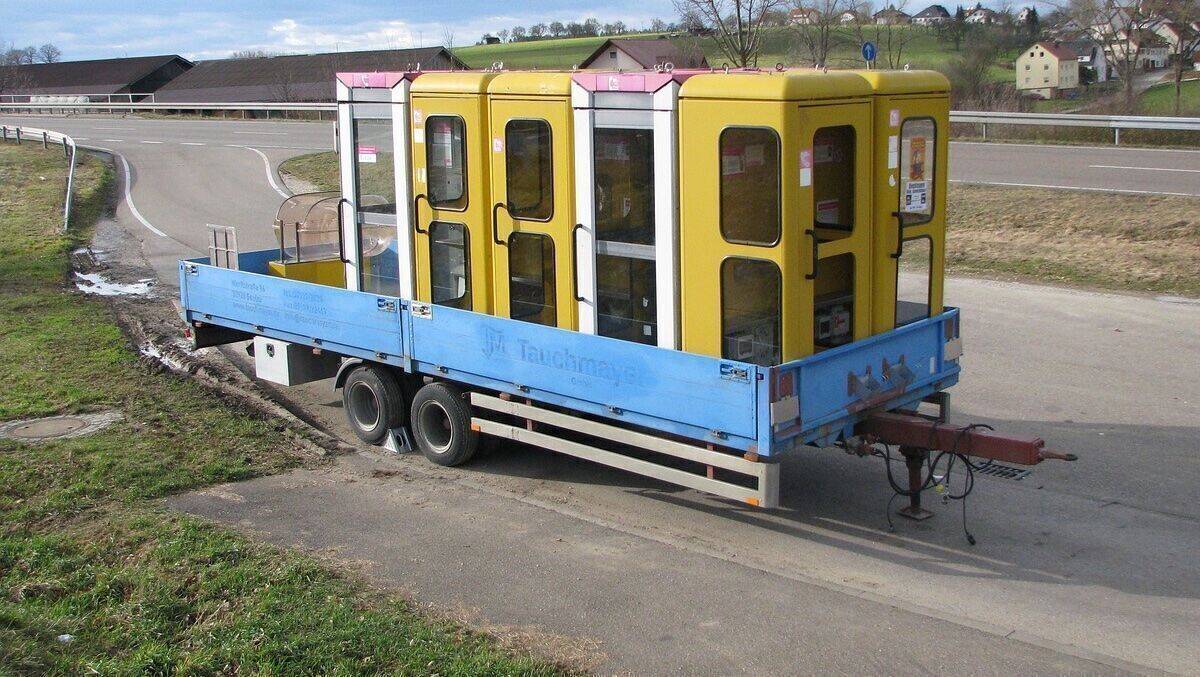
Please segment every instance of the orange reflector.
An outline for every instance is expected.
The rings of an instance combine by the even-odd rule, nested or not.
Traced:
[[[757,507],[761,504],[757,498],[746,498],[745,501],[748,504]]]
[[[479,424],[473,422],[471,425],[472,432],[473,431],[477,432],[481,431],[481,426],[480,428]]]

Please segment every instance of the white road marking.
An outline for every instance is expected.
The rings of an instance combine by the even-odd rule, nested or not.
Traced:
[[[113,142],[122,143],[125,141],[122,139],[104,139],[101,141],[108,142]]]
[[[241,148],[252,151],[259,155],[263,160],[268,181],[273,189],[281,196],[286,199],[292,197],[291,193],[286,192],[280,187],[276,181],[274,172],[269,159],[266,154],[256,148],[242,145],[231,145],[227,147]]]
[[[1087,187],[1007,182],[977,181],[971,180],[959,180],[951,179],[949,183],[956,183],[972,185],[990,185],[1014,187],[1026,187],[1095,192],[1146,195],[1159,195],[1189,197],[1200,197],[1200,193],[1189,193],[1154,191],[1109,188]]]
[[[135,131],[135,128],[110,127],[94,127],[93,129],[99,130],[116,131]]]
[[[195,142],[181,142],[181,145],[194,146],[203,146],[207,145],[205,143]]]
[[[1191,173],[1200,173],[1200,169],[1181,169],[1171,168],[1149,167],[1121,166],[1105,165],[1089,165],[1090,168],[1099,168],[1124,170],[1157,171]]]
[[[282,132],[253,131],[233,131],[232,134],[243,134],[266,135],[285,135],[288,133]]]
[[[131,172],[129,163],[123,155],[111,149],[97,147],[93,147],[97,150],[109,153],[120,160],[122,164],[124,177],[124,199],[133,216],[146,228],[158,236],[170,239],[165,233],[152,225],[140,212],[137,208],[132,198],[131,191]]]
[[[1016,147],[1050,149],[1097,150],[1105,151],[1109,150],[1130,152],[1137,151],[1183,153],[1200,153],[1200,150],[1192,150],[1168,148],[1152,148],[1132,146],[1104,146],[1100,145],[1090,146],[1046,143],[1042,144],[972,141],[951,141],[950,145],[984,145],[994,147]]]
[[[161,141],[143,140],[139,143],[146,144],[162,144],[165,142]]]

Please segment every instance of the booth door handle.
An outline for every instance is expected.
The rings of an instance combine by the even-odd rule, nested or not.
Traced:
[[[578,257],[577,244],[579,231],[584,228],[583,224],[576,224],[572,230],[571,244],[572,284],[573,297],[578,302],[582,302],[586,300],[579,294],[579,278]]]
[[[897,220],[898,225],[897,230],[897,236],[898,238],[896,250],[890,256],[894,259],[899,259],[902,255],[903,251],[904,233],[906,225],[904,221],[904,215],[902,211],[897,211],[892,214]]]
[[[428,235],[430,231],[421,228],[419,205],[420,201],[423,200],[433,208],[427,197],[424,193],[416,195],[413,199],[413,216],[414,228],[417,233]]]
[[[497,202],[492,209],[492,231],[494,243],[501,246],[507,246],[507,242],[500,239],[498,235],[498,210],[503,207],[507,213],[509,212],[509,208],[506,202]]]
[[[805,275],[805,280],[815,280],[818,275],[819,258],[818,247],[818,240],[815,229],[806,229],[805,234],[811,238],[812,247],[811,266],[811,273]]]
[[[337,208],[338,226],[339,261],[344,264],[351,263],[346,259],[345,252],[345,244],[344,223],[343,204],[348,204],[353,208],[353,203],[348,199],[343,197],[339,199]],[[297,236],[297,254],[299,254],[299,245]]]

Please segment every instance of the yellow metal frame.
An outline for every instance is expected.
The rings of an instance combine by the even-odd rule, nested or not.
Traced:
[[[268,273],[273,276],[323,285],[332,287],[345,288],[345,265],[340,259],[328,259],[324,260],[297,262],[288,262],[272,261],[268,262]]]
[[[506,125],[513,120],[538,120],[547,122],[551,131],[551,150],[553,210],[549,220],[516,219],[506,208],[496,209],[496,233],[502,241],[508,242],[513,233],[533,233],[549,235],[553,243],[554,253],[556,319],[558,327],[572,329],[578,328],[578,307],[574,297],[574,266],[572,229],[575,223],[575,163],[573,117],[570,97],[571,77],[569,73],[536,72],[502,74],[494,79],[489,85],[489,105],[491,165],[491,192],[494,203],[508,204],[506,154],[507,150]],[[497,252],[493,260],[493,307],[497,316],[511,316],[508,251],[506,246],[495,246]]]

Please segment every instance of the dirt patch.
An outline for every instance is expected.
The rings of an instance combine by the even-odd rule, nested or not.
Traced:
[[[1073,284],[1115,290],[1153,292],[1200,297],[1200,198],[1112,194],[1078,191],[965,185],[960,183],[949,188],[947,264],[949,273],[974,274]]]

